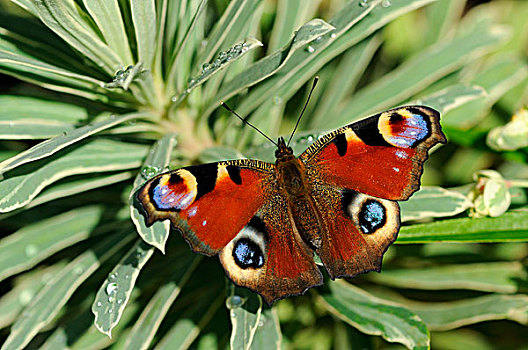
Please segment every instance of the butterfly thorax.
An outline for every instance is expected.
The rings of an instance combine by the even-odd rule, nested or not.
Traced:
[[[279,185],[280,191],[287,198],[288,208],[290,219],[304,241],[314,248],[319,248],[321,243],[322,222],[320,219],[321,216],[311,196],[311,186],[306,174],[304,163],[294,156],[291,148],[287,146],[281,137],[278,144],[279,148],[276,152],[276,166],[277,180]]]

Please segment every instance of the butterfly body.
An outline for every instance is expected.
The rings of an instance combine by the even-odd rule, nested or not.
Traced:
[[[399,207],[396,200],[405,200],[419,188],[419,182],[428,149],[437,143],[445,143],[445,138],[440,128],[438,111],[422,106],[408,106],[390,110],[338,129],[320,138],[297,158],[283,140],[279,138],[275,164],[246,159],[226,161],[183,168],[159,175],[148,181],[137,193],[137,198],[149,225],[158,220],[170,219],[173,227],[180,231],[193,250],[210,256],[218,254],[227,275],[235,283],[258,292],[269,303],[286,296],[304,293],[308,288],[322,284],[322,275],[314,260],[314,253],[318,255],[331,278],[348,277],[374,270],[380,271],[383,253],[396,238],[400,226]]]

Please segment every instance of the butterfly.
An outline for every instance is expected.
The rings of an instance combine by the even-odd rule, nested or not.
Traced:
[[[179,230],[194,252],[211,256],[218,255],[227,275],[235,284],[259,293],[268,304],[287,296],[303,294],[307,289],[323,284],[323,277],[313,257],[316,253],[331,279],[353,276],[373,270],[380,271],[383,254],[396,239],[400,226],[400,215],[398,201],[406,200],[419,188],[423,165],[428,156],[428,150],[437,143],[445,143],[446,139],[439,124],[440,114],[432,108],[416,105],[391,109],[335,130],[319,138],[297,158],[282,137],[278,139],[275,164],[249,159],[230,160],[182,168],[157,175],[144,184],[137,192],[136,197],[144,214],[148,226],[156,221],[169,219],[173,228]]]

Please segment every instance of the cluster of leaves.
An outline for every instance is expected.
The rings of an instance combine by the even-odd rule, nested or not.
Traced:
[[[470,348],[517,347],[522,344],[528,320],[527,276],[523,262],[527,254],[528,225],[526,121],[522,110],[512,122],[508,119],[527,102],[528,68],[525,55],[527,3],[496,1],[468,10],[463,0],[424,0],[280,1],[276,4],[259,0],[208,1],[128,0],[13,0],[0,2],[0,71],[26,82],[0,96],[0,228],[0,334],[4,349],[169,348],[277,348],[289,344],[294,348],[382,348],[392,341],[411,348]],[[177,233],[170,236],[167,222],[147,227],[132,203],[132,193],[148,178],[169,167],[248,156],[272,161],[273,146],[217,108],[225,99],[269,136],[289,132],[305,97],[305,86],[317,72],[321,78],[293,144],[297,154],[325,131],[406,102],[429,105],[442,112],[442,125],[451,144],[436,150],[427,163],[423,182],[445,186],[425,186],[402,206],[403,226],[396,244],[386,254],[383,274],[368,274],[349,281],[330,282],[302,297],[284,299],[268,309],[258,296],[228,283],[217,261],[193,254]]]

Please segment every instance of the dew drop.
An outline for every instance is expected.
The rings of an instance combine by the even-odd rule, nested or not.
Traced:
[[[208,42],[207,40],[202,40],[201,43],[202,47],[203,47],[207,46]]]
[[[360,0],[359,2],[359,6],[363,7],[367,7],[368,5],[368,0]]]
[[[306,47],[306,51],[310,52],[308,53],[313,53],[315,50],[313,46],[310,45]]]
[[[30,290],[23,290],[23,291],[19,293],[18,298],[20,304],[24,306],[28,304],[32,299],[34,295],[34,293]]]
[[[117,302],[117,304],[121,304],[122,303],[122,299],[118,299]]]
[[[80,275],[82,274],[84,270],[83,269],[82,267],[76,267],[74,271],[76,273],[74,274]]]
[[[234,296],[229,296],[226,300],[226,307],[229,309],[235,309],[243,305],[244,301],[241,297],[237,295],[232,295]]]
[[[141,172],[142,176],[146,179],[150,179],[152,177],[156,175],[160,172],[160,169],[158,167],[154,166],[147,166],[143,168]]]
[[[282,104],[283,102],[283,101],[282,97],[276,95],[276,96],[273,97],[273,104],[278,105]]]
[[[391,6],[392,4],[391,5],[391,0],[383,0],[381,4],[381,6],[386,8]]]
[[[118,287],[117,283],[113,282],[112,282],[108,284],[105,290],[107,295],[111,296],[117,292]]]
[[[102,304],[99,300],[96,305],[98,306],[96,307],[101,307],[102,305]]]
[[[109,309],[108,312],[109,313],[113,313],[113,309]]]
[[[329,36],[332,38],[336,38],[336,33],[333,33]]]
[[[38,250],[37,246],[33,245],[34,244],[30,244],[26,246],[25,249],[26,256],[31,257],[32,257],[36,254]]]

